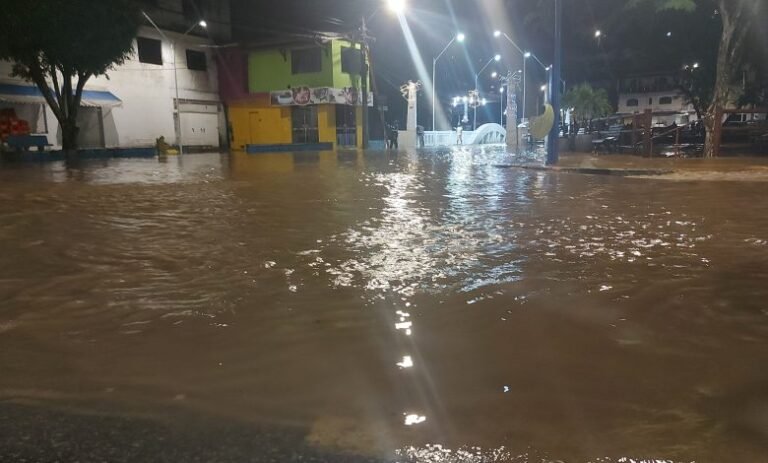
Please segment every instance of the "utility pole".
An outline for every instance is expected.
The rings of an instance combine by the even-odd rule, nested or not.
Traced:
[[[367,26],[365,17],[363,15],[361,27],[361,79],[362,101],[362,148],[367,149],[369,145],[369,135],[368,106],[369,102],[368,85],[369,67],[367,58],[369,55],[368,43],[370,38],[368,34]]]
[[[554,122],[549,137],[547,149],[547,165],[554,165],[558,163],[559,159],[559,136],[561,121],[561,91],[560,87],[561,79],[562,49],[562,0],[555,0],[555,14],[554,61],[550,75],[549,90],[551,94],[550,100],[552,104],[554,112]]]

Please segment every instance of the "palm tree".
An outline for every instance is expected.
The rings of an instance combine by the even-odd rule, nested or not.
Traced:
[[[604,89],[594,89],[589,83],[583,83],[569,90],[563,98],[563,103],[564,107],[571,108],[574,118],[584,127],[589,126],[594,119],[608,116],[614,112],[607,93]]]

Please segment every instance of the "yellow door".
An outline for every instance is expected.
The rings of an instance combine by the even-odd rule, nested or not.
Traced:
[[[258,144],[262,143],[263,135],[265,131],[263,116],[259,111],[252,111],[249,115],[249,136],[250,144]]]

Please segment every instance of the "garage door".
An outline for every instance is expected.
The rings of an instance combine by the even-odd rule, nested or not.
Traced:
[[[208,146],[219,147],[219,139],[218,114],[200,113],[182,113],[182,127],[184,142],[185,146]]]

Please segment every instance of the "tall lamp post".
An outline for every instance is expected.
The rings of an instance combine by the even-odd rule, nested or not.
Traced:
[[[522,120],[526,122],[527,102],[527,61],[531,56],[531,52],[526,51],[523,55],[523,69],[522,82],[523,90],[522,113]]]
[[[486,69],[494,62],[498,62],[502,59],[500,54],[496,54],[486,63],[484,67],[480,69],[480,71],[475,74],[475,91],[479,94],[479,77],[482,72]],[[477,124],[477,105],[474,109],[473,122],[473,130],[476,130]]]
[[[554,62],[551,69],[549,87],[551,90],[551,103],[553,107],[555,116],[554,123],[549,136],[549,142],[547,148],[547,165],[555,165],[559,160],[559,137],[561,113],[561,93],[560,89],[562,57],[562,0],[555,0],[555,25],[554,48]]]
[[[529,51],[525,51],[520,47],[504,32],[496,30],[493,35],[497,38],[503,37],[522,55],[523,59],[522,81],[523,93],[523,106],[522,115],[524,120],[526,113],[527,91],[527,85],[526,81],[527,71],[527,62],[529,58],[533,58],[546,72],[549,72],[549,68],[541,62],[541,60],[534,54]]]
[[[167,36],[156,24],[146,12],[142,10],[142,14],[161,36],[165,40],[170,43],[173,57],[174,84],[177,120],[174,126],[177,132],[176,134],[177,142],[179,149],[179,155],[183,155],[183,136],[181,110],[181,105],[179,96],[178,73],[176,46],[176,40],[170,40]],[[201,20],[191,26],[190,26],[182,36],[183,39],[198,26],[204,29],[208,28],[206,20]]]
[[[362,144],[363,149],[368,148],[370,135],[369,130],[369,80],[376,98],[378,98],[375,82],[373,68],[373,62],[370,50],[370,42],[374,39],[368,33],[367,24],[381,11],[381,6],[377,6],[367,18],[363,16],[358,34],[361,51],[361,61],[359,70],[361,79],[362,128]],[[404,14],[407,7],[407,0],[386,0],[386,5],[389,11],[398,16]],[[387,132],[386,122],[382,111],[379,111],[383,130]]]
[[[450,47],[455,42],[463,43],[466,38],[465,34],[460,32],[453,37],[439,54],[433,59],[432,78],[432,130],[435,131],[436,129],[436,116],[435,112],[436,104],[436,68],[438,60],[441,58]]]

